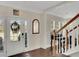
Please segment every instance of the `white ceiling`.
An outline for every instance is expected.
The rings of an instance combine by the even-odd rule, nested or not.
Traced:
[[[71,2],[67,1],[69,2],[57,1],[6,1],[8,2],[4,1],[5,2],[0,1],[0,5],[8,6],[11,7],[19,9],[26,10],[34,12],[41,12],[45,11],[50,14],[58,16],[66,19],[71,18],[77,14],[78,12],[79,14],[79,1],[73,2]]]
[[[50,14],[57,15],[58,16],[66,19],[71,18],[78,14],[79,12],[79,1],[75,1],[77,2],[68,2],[56,7],[55,9],[51,8],[52,9],[47,12]]]
[[[56,5],[57,4],[62,2],[58,1],[60,2],[53,1],[55,2],[47,1],[2,1],[1,3],[0,1],[0,5],[2,5],[16,8],[27,10],[35,12],[41,12],[47,9],[52,6]]]

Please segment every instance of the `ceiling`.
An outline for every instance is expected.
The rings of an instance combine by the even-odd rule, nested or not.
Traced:
[[[19,9],[26,10],[39,13],[42,12],[47,12],[49,14],[55,15],[66,19],[70,18],[74,16],[78,13],[79,13],[79,2],[77,1],[71,2],[67,1],[69,2],[65,1],[67,2],[61,1],[2,1],[4,2],[0,1],[0,5],[2,5],[15,8]]]
[[[61,5],[56,7],[55,9],[51,8],[52,9],[47,12],[50,14],[57,15],[58,16],[66,19],[71,18],[78,14],[79,12],[79,1],[75,1],[77,2],[67,2]]]
[[[27,10],[35,12],[41,12],[47,9],[52,6],[56,6],[54,5],[61,3],[59,0],[59,2],[53,1],[55,2],[47,1],[2,1],[1,3],[0,1],[0,5],[3,5],[16,8]]]

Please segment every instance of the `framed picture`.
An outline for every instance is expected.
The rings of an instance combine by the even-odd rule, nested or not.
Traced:
[[[18,16],[19,16],[19,10],[13,9],[13,15]]]

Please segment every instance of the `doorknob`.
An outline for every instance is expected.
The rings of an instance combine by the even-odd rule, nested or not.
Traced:
[[[25,33],[22,33],[22,37],[24,34]]]

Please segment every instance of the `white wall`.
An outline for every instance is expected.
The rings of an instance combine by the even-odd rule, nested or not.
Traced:
[[[50,41],[51,37],[50,39],[51,25],[51,21],[56,21],[56,22],[60,21],[61,22],[63,20],[65,20],[61,18],[53,15],[48,15],[45,13],[43,13],[39,14],[27,11],[20,10],[20,14],[19,17],[20,17],[27,20],[27,26],[28,24],[27,28],[28,30],[27,36],[28,34],[27,41],[27,45],[28,45],[25,49],[25,51],[27,51],[39,48],[46,48],[50,47]],[[6,17],[4,16],[8,17],[13,16],[12,11],[12,10],[16,8],[11,8],[4,6],[0,6],[0,16],[2,16]],[[32,34],[32,20],[34,19],[38,19],[40,23],[40,34]]]
[[[42,20],[42,32],[41,36],[42,38],[41,43],[43,43],[43,45],[40,45],[45,49],[49,47],[50,47],[50,43],[51,37],[50,38],[51,33],[50,35],[51,32],[51,28],[52,29],[51,26],[52,25],[54,25],[50,23],[54,21],[57,22],[61,22],[61,24],[64,19],[60,17],[52,15],[49,15],[45,13],[42,15],[43,22]],[[56,24],[57,25],[59,26],[60,25]],[[57,29],[56,27],[55,29]],[[52,31],[53,31],[54,30],[52,30]]]
[[[28,34],[27,41],[27,45],[28,45],[25,49],[25,51],[27,51],[35,49],[40,48],[40,42],[41,38],[40,40],[40,34],[32,34],[32,20],[34,19],[38,19],[40,21],[40,14],[35,13],[26,11],[20,10],[20,16],[19,17],[23,18],[21,19],[26,19],[27,20],[27,24],[28,26],[27,27],[28,31],[27,36]],[[14,16],[12,14],[12,10],[16,8],[11,8],[3,6],[0,6],[0,16],[2,16],[6,18],[6,17],[10,18],[8,17]],[[6,19],[6,20],[7,20],[8,19]],[[40,22],[40,23],[41,23],[42,22]],[[40,28],[41,28],[41,27],[40,26]],[[40,32],[41,34],[41,31]]]

